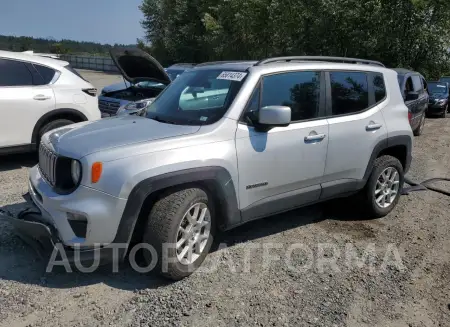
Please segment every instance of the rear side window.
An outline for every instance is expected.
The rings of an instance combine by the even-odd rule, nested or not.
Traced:
[[[332,115],[340,115],[356,113],[367,109],[369,106],[368,77],[366,73],[362,72],[330,72],[331,84],[332,108]]]
[[[47,67],[36,64],[33,64],[33,65],[43,79],[43,84],[45,85],[50,83],[55,75],[56,71],[52,69]]]
[[[12,60],[0,59],[0,86],[26,86],[33,85],[33,81],[32,76],[29,70],[23,62]]]
[[[381,74],[373,74],[373,82],[375,97],[375,102],[378,103],[382,101],[383,101],[386,96],[386,90],[383,75]]]
[[[311,72],[303,71],[301,72],[291,72],[265,76],[262,82],[262,95],[260,107],[275,105],[278,106],[287,106],[291,108],[291,118],[292,122],[317,118],[319,114],[320,88],[320,72]]]

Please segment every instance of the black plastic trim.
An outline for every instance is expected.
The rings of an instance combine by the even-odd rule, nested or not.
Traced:
[[[291,210],[314,202],[318,200],[321,192],[321,185],[315,185],[308,187],[280,194],[263,199],[242,210],[242,220],[245,222],[261,218],[275,214]]]
[[[129,244],[131,240],[141,210],[146,199],[153,193],[163,189],[189,183],[206,183],[213,187],[217,194],[213,194],[219,202],[221,210],[220,215],[220,229],[227,229],[227,225],[233,225],[241,223],[241,215],[238,206],[237,198],[233,182],[229,173],[225,168],[216,166],[211,166],[178,171],[157,176],[146,179],[137,184],[133,189],[130,194],[113,243],[124,243]]]
[[[27,144],[25,145],[14,146],[2,147],[0,149],[0,155],[6,155],[13,154],[24,153],[33,151],[33,147],[31,144]]]

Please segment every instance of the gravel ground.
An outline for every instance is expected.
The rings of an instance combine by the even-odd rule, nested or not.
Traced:
[[[124,264],[119,273],[110,273],[106,267],[92,274],[56,272],[45,273],[46,261],[39,258],[13,234],[12,227],[0,218],[0,326],[197,326],[356,326],[360,327],[413,326],[450,326],[450,198],[428,191],[414,193],[402,197],[398,206],[390,215],[382,219],[366,220],[352,201],[337,201],[298,210],[251,223],[218,236],[215,248],[203,264],[209,271],[199,272],[180,282],[170,283],[152,274],[140,275]],[[413,162],[409,177],[420,181],[431,177],[450,177],[450,119],[428,119],[424,134],[416,139]],[[24,205],[22,195],[26,192],[27,168],[36,163],[32,155],[22,155],[0,158],[0,206],[17,213]],[[364,252],[372,265],[363,262],[361,257]],[[268,254],[274,258],[267,260]]]

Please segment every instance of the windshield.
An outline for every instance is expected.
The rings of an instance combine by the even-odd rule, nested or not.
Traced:
[[[166,73],[168,74],[171,81],[175,80],[175,79],[186,70],[182,69],[172,69],[168,68],[170,69],[165,69]]]
[[[187,71],[181,75],[161,93],[153,103],[147,108],[146,113],[147,118],[153,119],[164,122],[183,125],[200,125],[211,124],[219,120],[225,113],[234,99],[241,86],[246,73],[244,72],[234,72],[234,74],[225,74],[230,72],[223,72],[223,70],[194,70]]]
[[[440,77],[440,82],[447,83],[449,83],[450,85],[450,77],[442,77],[441,79]]]
[[[439,93],[443,94],[447,93],[447,85],[443,83],[428,82],[428,89],[430,93],[434,94]]]

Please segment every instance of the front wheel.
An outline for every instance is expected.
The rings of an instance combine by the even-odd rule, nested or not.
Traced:
[[[370,215],[377,218],[385,216],[393,210],[397,204],[399,200],[403,186],[404,180],[404,173],[403,168],[400,162],[397,158],[387,155],[376,158],[371,174],[364,190],[363,191],[367,210]]]
[[[448,110],[448,103],[444,109],[443,113],[441,114],[441,118],[446,118]]]
[[[151,252],[145,250],[144,255],[146,262],[149,266],[157,259],[156,267],[162,275],[170,279],[177,280],[184,278],[190,275],[202,264],[212,245],[215,224],[213,206],[206,192],[198,188],[189,188],[168,194],[157,201],[150,212],[146,230],[144,234],[143,241],[151,246],[156,250],[157,258],[152,257]]]
[[[72,124],[76,123],[75,122],[67,119],[58,119],[51,121],[44,125],[39,131],[37,144],[39,145],[42,135],[49,131],[53,130],[57,128]]]

